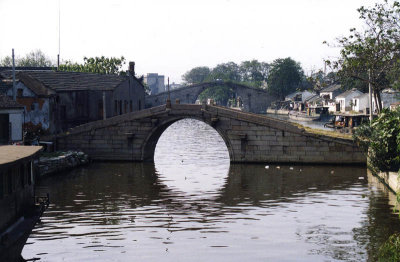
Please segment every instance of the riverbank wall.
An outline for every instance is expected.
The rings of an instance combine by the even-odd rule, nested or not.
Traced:
[[[278,109],[267,109],[266,113],[269,114],[283,115],[287,115],[289,114],[289,110],[282,109],[276,110]]]
[[[383,183],[391,190],[396,193],[399,192],[400,186],[400,180],[399,175],[400,169],[399,172],[387,172],[379,171],[374,173],[380,180]]]
[[[89,163],[89,159],[88,155],[82,152],[78,151],[68,151],[66,152],[57,152],[50,154],[46,155],[46,154],[42,155],[35,163],[36,169],[40,177],[57,174],[66,171],[70,170],[79,166],[85,165]]]

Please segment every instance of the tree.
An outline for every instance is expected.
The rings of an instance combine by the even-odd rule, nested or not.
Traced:
[[[207,80],[213,81],[218,80],[233,81],[240,82],[241,80],[240,69],[239,67],[236,63],[232,62],[228,62],[226,63],[218,64],[217,66],[213,68]]]
[[[209,98],[214,99],[214,100],[218,105],[222,105],[225,106],[228,104],[228,100],[234,97],[234,93],[232,89],[230,87],[223,85],[225,86],[218,86],[210,87],[205,90],[199,95],[199,99],[200,101],[204,101]]]
[[[249,82],[258,87],[261,87],[262,83],[267,80],[267,77],[269,72],[270,66],[269,64],[264,62],[260,62],[257,60],[252,60],[250,61],[243,61],[240,66],[240,70],[242,81]]]
[[[341,38],[338,41],[341,48],[339,60],[326,62],[338,70],[339,75],[343,78],[350,77],[361,81],[367,84],[371,84],[376,103],[376,107],[380,113],[382,106],[380,96],[380,92],[385,88],[394,83],[393,79],[399,80],[398,69],[400,65],[400,4],[397,0],[390,3],[386,0],[381,3],[377,3],[371,8],[360,7],[358,10],[360,17],[365,23],[365,29],[359,32],[354,28],[350,29],[350,36]]]
[[[268,90],[273,94],[277,96],[283,100],[285,96],[295,91],[299,87],[302,82],[304,78],[304,73],[299,63],[289,57],[284,59],[278,59],[274,60],[271,66],[267,81],[268,83]]]
[[[183,75],[182,74],[182,79],[188,84],[194,84],[203,82],[208,78],[211,71],[209,67],[203,66],[201,67],[196,67],[187,72]]]
[[[84,57],[84,64],[80,64],[69,61],[65,62],[65,64],[61,64],[58,70],[61,71],[84,72],[103,74],[113,74],[126,75],[126,72],[122,71],[122,67],[125,63],[125,59],[122,55],[120,58],[111,57],[109,58],[103,56],[99,57],[90,58]]]
[[[36,51],[32,51],[25,56],[21,58],[17,57],[15,59],[15,66],[24,67],[50,67],[54,66],[54,63],[40,50],[34,50]],[[0,60],[0,65],[2,66],[6,66],[11,67],[12,65],[12,58],[11,56],[7,56]]]

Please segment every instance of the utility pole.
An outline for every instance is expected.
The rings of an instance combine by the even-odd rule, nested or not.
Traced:
[[[371,72],[369,68],[368,72],[369,86],[369,115],[370,123],[372,123],[373,117],[373,111],[372,106],[373,108],[372,101],[372,93],[371,76]]]
[[[14,49],[12,49],[12,68],[13,84],[13,88],[12,92],[13,96],[13,100],[16,101],[16,88],[15,71],[15,64]]]

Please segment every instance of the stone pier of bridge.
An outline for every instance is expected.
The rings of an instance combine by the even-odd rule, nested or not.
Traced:
[[[217,131],[223,139],[229,152],[231,162],[246,163],[291,163],[314,164],[366,164],[365,156],[353,141],[310,133],[303,129],[289,122],[251,113],[246,113],[228,108],[208,105],[174,104],[169,107],[164,105],[122,115],[85,124],[74,128],[56,138],[57,150],[82,150],[95,160],[153,161],[155,148],[159,138],[170,125],[179,120],[186,118],[192,118],[207,123]]]

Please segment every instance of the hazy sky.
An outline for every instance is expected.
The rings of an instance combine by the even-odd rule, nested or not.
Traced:
[[[182,74],[196,66],[214,66],[220,63],[231,61],[238,63],[245,60],[257,59],[261,61],[270,62],[277,58],[290,57],[300,62],[306,72],[323,67],[323,58],[338,56],[338,49],[327,47],[321,43],[325,40],[333,42],[336,37],[348,34],[349,28],[361,26],[356,9],[362,5],[370,6],[377,1],[366,0],[137,0],[0,0],[0,58],[10,54],[13,47],[17,56],[22,56],[32,50],[40,49],[55,61],[58,53],[59,5],[61,12],[61,59],[82,62],[84,56],[124,56],[128,61],[136,61],[136,73],[141,74],[156,72],[170,77],[171,81],[180,82]]]

